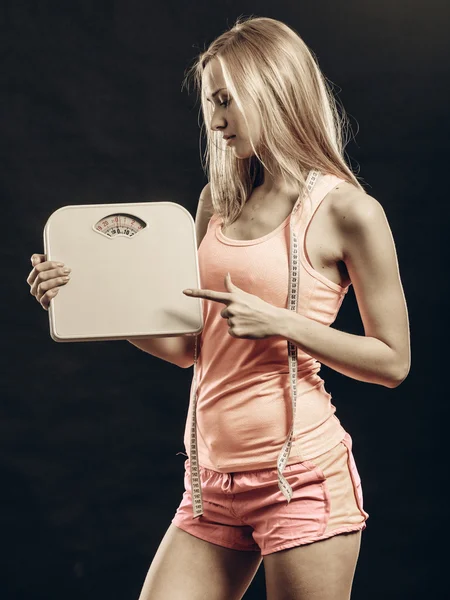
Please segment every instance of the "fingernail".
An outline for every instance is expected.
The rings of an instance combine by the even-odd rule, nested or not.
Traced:
[[[183,289],[183,293],[187,294],[191,294],[192,293],[192,289],[185,289],[184,291]]]

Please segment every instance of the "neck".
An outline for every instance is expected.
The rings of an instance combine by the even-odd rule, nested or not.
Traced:
[[[274,178],[265,171],[263,174],[263,180],[261,184],[255,188],[265,195],[281,195],[279,194],[288,195],[295,194],[299,187],[293,182],[288,182],[281,177]],[[302,170],[302,173],[305,180],[307,179],[309,172],[308,170]]]

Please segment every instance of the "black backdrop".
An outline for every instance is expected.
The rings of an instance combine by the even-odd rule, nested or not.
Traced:
[[[367,191],[383,205],[393,233],[410,317],[412,364],[409,376],[396,390],[359,382],[322,366],[321,374],[337,408],[337,416],[353,438],[353,450],[362,480],[368,520],[354,581],[352,600],[396,600],[435,597],[440,585],[438,542],[445,520],[444,484],[448,470],[441,442],[447,405],[445,378],[439,374],[446,357],[445,311],[448,295],[446,244],[448,217],[448,174],[449,6],[445,0],[378,2],[311,0],[296,2],[240,2],[202,3],[86,0],[75,2],[5,0],[1,8],[1,108],[0,113],[2,238],[0,456],[1,597],[6,600],[98,598],[137,599],[146,571],[183,495],[183,434],[193,370],[179,368],[138,350],[126,341],[58,344],[50,339],[48,315],[29,293],[30,254],[43,252],[42,230],[50,214],[62,205],[168,200],[183,204],[194,217],[199,193],[206,181],[200,162],[198,106],[194,93],[180,90],[183,78],[195,55],[241,15],[266,16],[282,20],[297,30],[317,56],[324,74],[335,83],[355,135],[346,148],[350,165],[363,177]],[[352,287],[333,327],[353,333],[364,334]],[[265,597],[263,566],[245,596],[247,600]]]

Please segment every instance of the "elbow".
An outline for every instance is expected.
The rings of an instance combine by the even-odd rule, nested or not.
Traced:
[[[410,369],[410,365],[409,364],[405,366],[403,366],[397,370],[394,376],[390,378],[389,385],[387,386],[391,388],[395,388],[397,387],[405,380],[409,373]]]
[[[184,369],[186,369],[191,367],[194,365],[194,361],[192,357],[188,355],[189,356],[184,356],[177,362],[178,366]]]

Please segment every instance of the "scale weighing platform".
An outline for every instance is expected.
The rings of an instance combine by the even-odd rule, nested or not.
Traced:
[[[69,282],[62,286],[49,305],[50,335],[55,342],[100,341],[165,336],[198,335],[203,330],[203,310],[202,299],[185,296],[181,290],[188,288],[201,288],[199,272],[195,223],[189,211],[177,203],[163,201],[155,202],[64,206],[52,213],[44,227],[44,252],[47,260],[62,262],[72,269]]]

